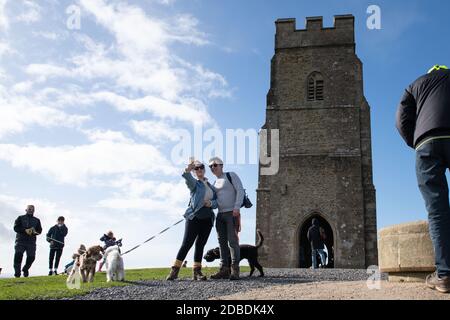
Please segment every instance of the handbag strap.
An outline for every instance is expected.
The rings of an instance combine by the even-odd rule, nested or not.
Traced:
[[[228,179],[231,184],[232,184],[233,188],[235,188],[233,182],[232,181],[231,174],[228,172],[226,172],[227,179]]]

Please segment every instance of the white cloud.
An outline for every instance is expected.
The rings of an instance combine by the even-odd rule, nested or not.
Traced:
[[[25,9],[25,11],[24,11],[16,17],[16,20],[21,22],[30,23],[36,22],[40,20],[41,18],[41,8],[36,2],[28,0],[21,0],[22,4]]]
[[[7,227],[2,223],[0,221],[0,241],[4,242],[5,241],[9,241],[14,237],[14,233],[11,228],[12,227]]]
[[[50,40],[57,40],[62,38],[63,36],[62,34],[55,32],[37,31],[33,31],[32,34],[37,37],[41,37]]]
[[[23,93],[28,92],[32,89],[33,83],[32,81],[23,81],[17,83],[12,86],[12,90],[17,93]]]
[[[31,41],[38,50],[31,55],[26,51],[18,50],[24,59],[14,59],[15,47],[3,37],[10,35],[5,30],[24,27],[16,21],[30,23],[46,19],[41,24],[47,23],[47,7],[33,7],[32,1],[24,1],[25,11],[6,16],[4,9],[7,0],[0,0],[0,56],[5,59],[5,68],[0,70],[0,78],[8,79],[0,85],[0,138],[8,138],[7,143],[0,144],[0,160],[11,166],[11,172],[31,172],[38,175],[22,186],[20,181],[7,181],[9,185],[20,186],[22,195],[0,195],[0,234],[5,229],[11,229],[14,218],[23,213],[27,203],[33,203],[46,231],[60,214],[66,216],[69,227],[69,234],[63,258],[64,263],[80,243],[91,245],[98,243],[98,238],[108,229],[113,229],[119,237],[124,237],[124,247],[129,248],[182,217],[189,199],[189,192],[178,169],[166,158],[162,150],[177,139],[177,128],[191,124],[216,125],[208,110],[208,100],[217,97],[230,97],[227,79],[197,62],[188,61],[177,54],[177,46],[196,47],[210,45],[208,34],[202,31],[200,23],[194,16],[187,14],[158,18],[146,6],[130,5],[123,1],[81,0],[83,21],[90,19],[96,23],[83,23],[83,29],[69,33],[60,22],[61,29],[51,28],[52,20],[45,31],[31,30],[20,42]],[[182,224],[178,230],[162,235],[165,240],[126,257],[127,268],[169,265],[181,240]],[[61,127],[72,129],[70,138],[81,138],[84,144],[55,146],[51,138],[48,145],[42,142],[41,131],[35,130],[38,141],[31,135],[22,135],[20,145],[13,135],[38,126],[42,128]],[[43,236],[38,241],[38,256],[32,271],[47,269],[48,245]],[[34,197],[36,189],[41,187],[39,177],[60,185],[45,199]],[[13,252],[13,233],[8,230],[0,255],[0,260],[11,259]],[[121,113],[118,123],[116,114],[104,108],[105,103]],[[70,35],[74,41],[53,41],[51,48],[42,38],[53,40],[68,40]],[[175,0],[151,0],[164,5],[171,5]],[[136,136],[147,138],[150,144],[138,143]],[[20,68],[10,74],[9,61]],[[83,194],[90,194],[84,201],[74,204]],[[130,128],[119,131],[122,124],[129,124]],[[64,6],[57,8],[64,15]],[[2,187],[3,192],[13,188]],[[52,0],[55,7],[61,4]],[[41,196],[46,190],[39,190]]]
[[[102,179],[116,175],[132,174],[137,175],[151,174],[166,175],[176,174],[177,170],[170,163],[156,148],[150,145],[125,142],[116,142],[103,140],[91,144],[75,146],[45,147],[33,145],[19,146],[11,144],[0,144],[0,159],[6,161],[16,168],[24,168],[36,173],[42,174],[55,180],[60,183],[66,183],[81,186],[87,186],[97,179]]]
[[[129,138],[127,138],[125,134],[123,132],[110,130],[94,129],[85,129],[87,130],[82,130],[87,136],[90,141],[94,142],[105,141],[123,143],[132,143],[133,141]]]
[[[4,55],[13,53],[15,52],[8,43],[3,40],[3,42],[0,38],[0,58]]]
[[[165,122],[161,121],[156,121],[150,120],[140,121],[132,120],[129,124],[133,131],[137,134],[155,143],[159,142],[159,143],[168,141],[177,142],[180,138],[180,134],[176,128]]]
[[[89,115],[72,115],[56,109],[37,103],[31,99],[23,95],[16,95],[10,92],[0,85],[0,119],[3,119],[0,123],[0,138],[14,134],[23,132],[32,126],[36,125],[48,128],[60,126],[63,127],[78,127],[85,122],[91,119]],[[30,86],[30,83],[23,83],[14,88],[19,91],[25,89]]]
[[[42,82],[46,80],[50,77],[70,77],[71,75],[70,71],[66,68],[50,64],[29,64],[25,69],[26,73],[30,75],[35,76],[39,79],[38,80]]]
[[[168,5],[172,4],[177,0],[156,0],[156,2],[166,5]]]
[[[169,181],[146,180],[129,177],[123,177],[109,183],[116,188],[120,188],[121,191],[115,194],[114,197],[104,199],[98,202],[97,206],[113,210],[139,210],[157,213],[171,217],[179,216],[183,214],[186,208],[189,197],[189,192],[184,181],[180,172],[177,180]],[[155,164],[156,168],[160,165]]]
[[[175,103],[159,98],[152,96],[146,96],[142,98],[132,99],[119,95],[113,92],[104,91],[92,94],[91,98],[97,101],[104,101],[116,107],[119,111],[137,113],[148,112],[160,119],[167,119],[190,122],[194,124],[209,123],[214,122],[210,115],[208,113],[206,107],[202,101],[194,98],[183,98],[179,103]]]
[[[8,30],[9,26],[9,20],[6,11],[6,6],[7,0],[0,0],[0,32]]]

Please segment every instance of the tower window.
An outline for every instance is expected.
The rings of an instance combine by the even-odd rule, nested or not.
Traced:
[[[307,89],[307,97],[308,101],[320,101],[324,100],[324,82],[323,78],[321,74],[317,72],[313,72],[308,78]]]

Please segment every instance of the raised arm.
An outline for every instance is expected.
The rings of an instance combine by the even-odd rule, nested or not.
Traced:
[[[194,191],[196,187],[196,183],[197,181],[192,175],[190,172],[184,172],[182,175],[185,180],[186,184],[190,191]]]

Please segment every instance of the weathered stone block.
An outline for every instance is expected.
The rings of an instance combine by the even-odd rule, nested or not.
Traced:
[[[389,273],[391,280],[413,281],[424,278],[424,274],[435,271],[434,254],[432,243],[429,234],[428,223],[424,221],[408,223],[388,227],[380,230],[378,243],[379,253],[378,252],[380,271]]]

